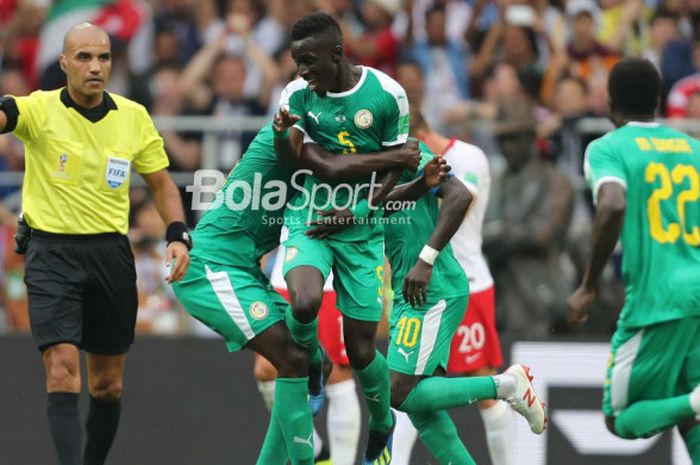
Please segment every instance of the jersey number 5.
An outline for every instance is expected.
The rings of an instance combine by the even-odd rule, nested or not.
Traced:
[[[653,239],[661,243],[675,243],[681,235],[687,244],[693,246],[700,246],[700,227],[688,224],[686,215],[688,203],[696,203],[700,196],[700,175],[694,166],[678,164],[671,172],[664,164],[651,162],[647,167],[645,173],[645,182],[654,184],[658,178],[660,185],[652,193],[647,203],[647,209],[651,235]],[[670,199],[673,194],[674,186],[686,185],[687,181],[687,187],[677,194],[677,209],[680,223],[669,222],[665,229],[663,223],[661,202]]]
[[[345,147],[347,147],[343,149],[343,154],[353,153],[357,153],[356,147],[350,138],[350,131],[342,131],[337,134],[339,143]]]

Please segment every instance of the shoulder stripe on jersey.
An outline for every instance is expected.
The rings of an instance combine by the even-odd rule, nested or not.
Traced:
[[[598,179],[594,187],[593,194],[593,199],[597,205],[597,200],[599,191],[603,184],[608,183],[615,183],[620,185],[624,188],[627,189],[626,181],[616,176],[605,176]]]
[[[291,97],[295,92],[302,90],[308,87],[308,82],[301,78],[299,78],[287,84],[281,93],[279,102],[280,106],[288,105]]]

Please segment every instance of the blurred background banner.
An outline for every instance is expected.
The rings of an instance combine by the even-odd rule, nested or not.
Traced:
[[[203,338],[166,338],[140,337],[129,355],[124,402],[124,414],[110,462],[116,465],[247,465],[255,463],[267,426],[268,416],[252,376],[253,354],[229,355],[220,340]],[[624,441],[614,437],[605,428],[600,406],[608,349],[608,343],[578,341],[504,342],[504,356],[531,365],[539,393],[547,404],[550,417],[549,429],[541,436],[532,435],[524,419],[516,418],[517,431],[513,442],[517,465],[691,465],[684,446],[678,435],[668,433],[646,440]],[[45,405],[45,397],[40,380],[43,374],[38,354],[27,337],[0,336],[0,366],[4,367],[0,385],[0,462],[9,465],[32,465],[52,463],[53,454],[45,422],[41,421]],[[482,424],[476,406],[450,411],[461,435],[479,465],[489,465]],[[436,463],[422,445],[416,444],[412,464],[421,465]],[[320,416],[315,422],[322,430],[326,420]],[[83,395],[82,412],[86,414],[87,396]]]

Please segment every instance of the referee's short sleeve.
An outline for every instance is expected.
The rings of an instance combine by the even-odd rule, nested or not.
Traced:
[[[14,102],[18,112],[14,133],[23,143],[29,143],[40,135],[41,132],[42,122],[46,116],[46,108],[42,97],[45,93],[41,91],[36,91],[28,96],[14,97]]]
[[[164,148],[164,143],[162,138],[156,129],[152,120],[145,109],[142,106],[138,114],[140,119],[141,137],[140,145],[141,149],[133,161],[134,166],[139,174],[149,174],[169,167],[169,161]]]

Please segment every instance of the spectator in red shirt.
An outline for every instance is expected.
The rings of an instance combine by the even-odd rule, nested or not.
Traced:
[[[346,52],[354,61],[383,71],[391,76],[395,74],[400,44],[399,40],[391,29],[393,18],[400,9],[401,5],[400,0],[367,0],[362,5],[361,11],[365,26],[365,31],[360,36],[356,35],[345,21],[340,22],[343,33]]]
[[[666,110],[668,118],[689,118],[688,111],[690,101],[693,94],[700,92],[700,71],[696,73],[682,79],[673,86],[669,94],[667,101],[667,106]],[[693,41],[692,48],[692,59],[696,70],[700,70],[700,37],[696,36]]]

